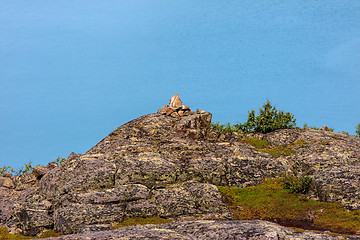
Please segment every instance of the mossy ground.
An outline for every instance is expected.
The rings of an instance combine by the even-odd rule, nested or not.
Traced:
[[[162,224],[172,222],[172,220],[168,219],[161,218],[157,217],[149,217],[147,218],[129,218],[118,224],[113,226],[111,229],[113,230],[116,229],[123,227],[126,227],[136,225],[156,224]]]
[[[262,184],[258,186],[245,188],[227,187],[218,187],[220,191],[232,209],[236,219],[259,219],[271,221],[287,226],[298,227],[305,229],[320,230],[326,230],[337,233],[350,234],[355,234],[360,232],[360,211],[346,211],[342,205],[338,203],[333,203],[321,202],[309,199],[305,196],[291,193],[287,190],[283,188],[283,181],[280,179],[273,180],[267,180]]]
[[[284,156],[288,156],[296,153],[297,152],[293,150],[296,145],[303,147],[306,145],[303,141],[299,141],[294,143],[289,146],[285,145],[280,145],[276,147],[272,148],[269,148],[270,144],[268,141],[259,139],[257,138],[245,138],[240,142],[249,144],[253,146],[260,152],[268,153],[274,157]]]
[[[0,227],[0,239],[3,240],[10,240],[14,239],[18,240],[27,239],[40,239],[45,238],[56,237],[61,236],[61,233],[58,233],[52,230],[47,231],[42,234],[38,237],[22,236],[24,235],[18,234],[9,234],[8,230],[4,227]]]
[[[249,138],[247,137],[240,141],[243,143],[247,143],[257,148],[257,149],[261,149],[268,148],[269,146],[269,142],[265,140],[261,140],[257,138]]]

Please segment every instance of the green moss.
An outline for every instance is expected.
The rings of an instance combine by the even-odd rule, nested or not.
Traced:
[[[38,238],[45,238],[58,237],[62,235],[62,233],[56,232],[53,230],[50,230],[46,231],[39,236]]]
[[[282,179],[266,180],[264,183],[256,187],[241,188],[231,187],[217,187],[225,199],[232,209],[236,219],[259,219],[273,221],[286,225],[309,229],[326,230],[339,233],[354,234],[360,230],[360,211],[354,211],[350,212],[346,211],[342,205],[338,203],[329,203],[312,200],[302,195],[292,193],[284,188]]]
[[[136,225],[156,224],[162,224],[172,222],[172,220],[168,219],[161,218],[157,217],[150,217],[148,218],[129,218],[120,223],[116,225],[115,225],[111,228],[112,230],[120,228],[125,227]]]
[[[18,234],[9,234],[8,230],[4,227],[0,227],[0,239],[31,239],[30,237],[26,237]]]
[[[63,234],[50,230],[46,231],[39,236],[37,237],[24,236],[20,234],[10,234],[6,228],[7,227],[0,227],[0,239],[4,239],[9,240],[14,239],[18,240],[27,239],[38,239],[54,237],[58,237],[62,235]]]
[[[293,150],[294,146],[291,146],[281,145],[274,148],[262,149],[259,150],[259,152],[262,152],[267,153],[273,156],[274,157],[285,156],[289,156],[293,154],[296,154],[296,151]]]
[[[268,148],[269,146],[269,142],[265,140],[261,140],[257,138],[244,138],[244,139],[240,141],[243,143],[247,143],[257,148],[257,149],[261,149]]]
[[[310,143],[303,140],[301,140],[291,143],[292,146],[297,146],[301,148],[304,148],[308,146],[309,144]]]

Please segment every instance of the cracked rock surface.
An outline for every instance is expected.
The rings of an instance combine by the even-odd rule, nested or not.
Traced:
[[[198,221],[180,222],[157,225],[153,225],[135,226],[117,229],[117,230],[97,232],[93,233],[69,235],[53,239],[63,240],[68,239],[112,239],[116,240],[145,239],[156,239],[163,240],[167,239],[190,240],[219,239],[246,240],[331,240],[350,239],[355,240],[360,239],[360,237],[356,237],[348,238],[312,232],[301,232],[286,228],[270,222],[255,220],[244,220],[242,221]]]

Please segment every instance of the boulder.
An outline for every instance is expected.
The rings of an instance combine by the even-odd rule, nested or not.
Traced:
[[[322,126],[320,130],[325,131],[330,131],[330,130],[327,126],[323,125],[325,126]]]
[[[40,180],[49,170],[48,168],[44,166],[39,165],[34,168],[32,173],[33,173],[38,180]]]
[[[0,177],[0,187],[10,188],[9,189],[15,188],[15,185],[12,179],[8,177]]]
[[[67,158],[67,161],[71,161],[78,158],[80,155],[73,152],[71,152]]]

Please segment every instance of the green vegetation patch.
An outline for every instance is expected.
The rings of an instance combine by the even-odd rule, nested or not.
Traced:
[[[290,144],[293,146],[297,146],[301,148],[303,148],[307,147],[310,143],[303,140],[299,140]]]
[[[267,153],[273,156],[274,157],[285,156],[289,156],[293,154],[296,154],[296,151],[293,150],[294,146],[291,146],[282,145],[272,148],[264,149],[260,149],[259,152],[262,152]]]
[[[360,123],[354,128],[356,129],[355,134],[356,132],[356,136],[360,137]]]
[[[125,227],[136,225],[140,225],[155,224],[163,224],[168,223],[173,221],[169,219],[167,219],[156,217],[150,217],[148,218],[129,218],[120,223],[116,225],[115,225],[111,228],[112,230],[120,228]]]
[[[276,222],[286,226],[293,226],[307,229],[326,230],[339,233],[354,234],[360,230],[360,210],[350,212],[346,211],[342,205],[338,203],[329,203],[312,200],[302,195],[291,193],[289,189],[284,189],[284,181],[281,179],[274,179],[272,180],[267,180],[261,185],[254,187],[241,188],[233,187],[217,187],[224,197],[225,201],[229,204],[236,219],[258,219]]]
[[[50,230],[46,231],[39,236],[37,237],[24,236],[20,234],[10,234],[6,228],[7,227],[0,227],[0,239],[4,239],[8,240],[15,239],[19,240],[26,239],[38,239],[54,237],[58,237],[62,235],[63,234]]]
[[[211,123],[211,127],[212,129],[225,134],[230,134],[234,132],[238,132],[242,133],[247,132],[257,132],[266,133],[274,131],[278,129],[290,129],[296,127],[296,120],[293,114],[286,112],[277,110],[274,106],[271,105],[270,101],[267,101],[263,106],[263,107],[259,109],[259,113],[257,115],[255,110],[248,111],[248,120],[244,123],[239,123],[234,125],[230,125],[230,123],[224,124],[215,123]]]
[[[247,143],[257,148],[257,149],[261,149],[268,148],[269,146],[269,142],[265,140],[261,140],[257,138],[244,138],[244,139],[240,141],[243,143]]]
[[[308,144],[304,141],[301,141],[301,140],[291,144],[290,146],[285,145],[281,145],[273,148],[269,148],[270,144],[268,141],[259,139],[257,138],[245,138],[240,141],[240,142],[249,144],[255,147],[260,152],[268,153],[274,157],[284,156],[288,156],[296,153],[297,152],[293,150],[297,144],[301,147],[304,147]]]

